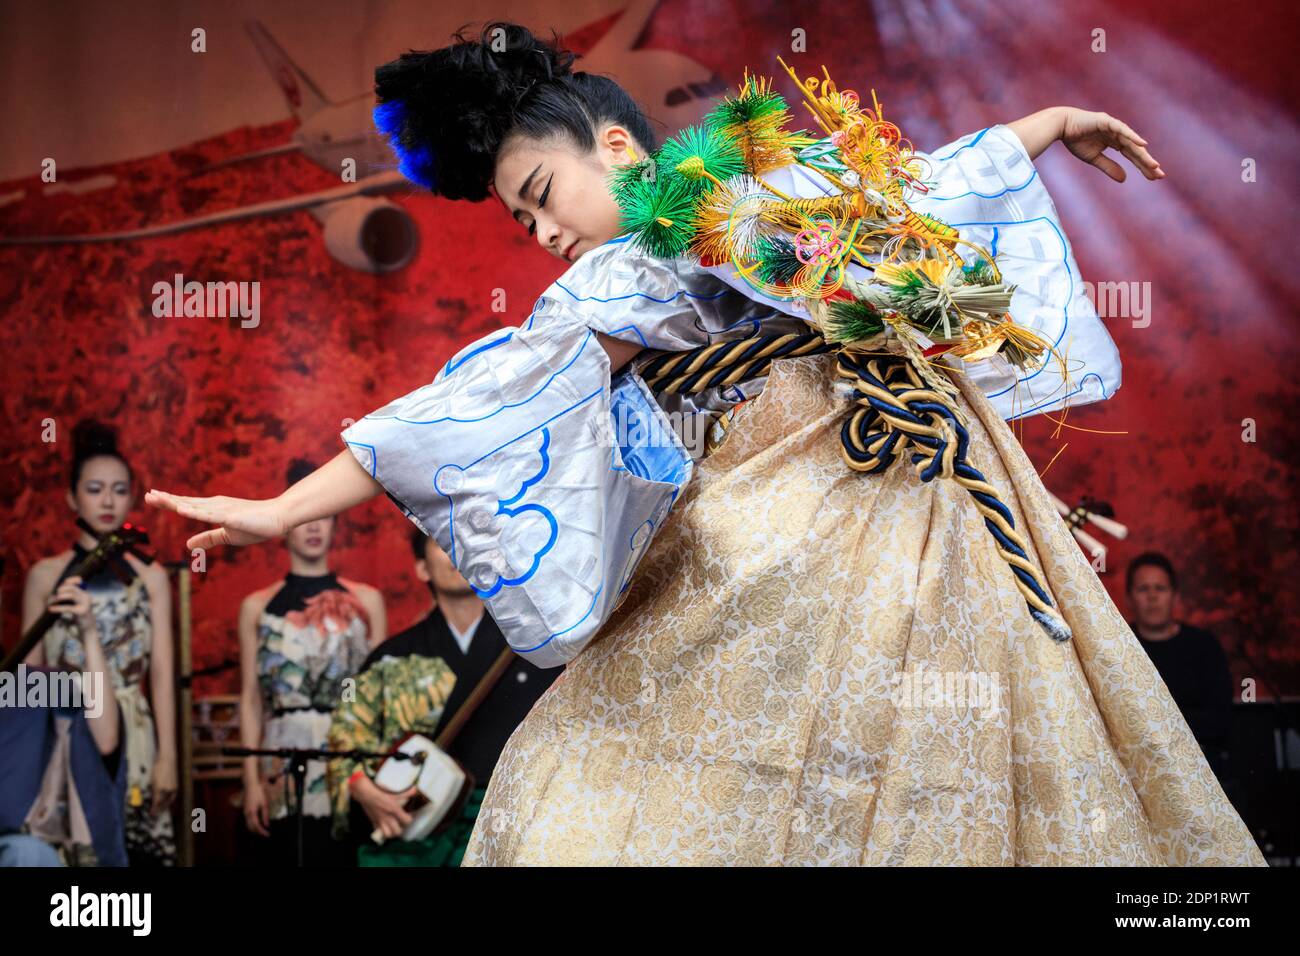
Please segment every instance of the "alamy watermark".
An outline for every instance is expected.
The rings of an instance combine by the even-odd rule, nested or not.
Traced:
[[[1100,318],[1132,318],[1132,328],[1145,328],[1150,325],[1152,300],[1151,281],[1109,281],[1093,283],[1085,281],[1082,286]]]
[[[157,281],[151,289],[154,295],[152,314],[157,318],[172,317],[226,318],[239,316],[241,328],[256,328],[260,323],[260,283],[256,281],[197,282],[193,280],[186,282],[182,274],[176,273],[172,283]]]
[[[993,715],[1001,710],[1002,697],[1000,673],[972,671],[968,672],[927,669],[922,661],[913,670],[896,672],[892,676],[891,702],[899,709],[942,709],[960,711],[979,710],[983,716]]]
[[[151,932],[152,895],[148,892],[109,892],[81,891],[79,885],[73,885],[67,893],[55,893],[50,899],[51,910],[49,920],[51,926],[59,928],[94,927],[113,927],[130,928],[135,937],[148,936]]]
[[[15,672],[0,672],[0,708],[20,707],[71,709],[84,709],[87,717],[96,718],[103,714],[104,674],[98,671],[59,671],[40,668],[28,668],[26,664],[19,664]]]
[[[689,449],[702,446],[708,431],[714,425],[714,418],[705,412],[650,409],[617,401],[611,409],[609,428],[599,430],[598,441],[602,447],[616,446],[627,449],[662,447],[676,447],[679,441]]]

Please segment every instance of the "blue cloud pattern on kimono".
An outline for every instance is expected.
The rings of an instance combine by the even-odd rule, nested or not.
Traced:
[[[467,577],[470,585],[481,598],[493,597],[503,586],[517,586],[532,578],[537,572],[543,558],[555,545],[559,532],[559,525],[553,511],[537,503],[525,503],[514,507],[550,470],[550,430],[544,427],[532,437],[541,440],[536,452],[539,459],[536,471],[521,481],[518,491],[509,498],[496,498],[496,509],[490,518],[503,520],[485,520],[483,509],[471,510],[469,517],[463,516],[458,530],[455,502],[444,486],[450,473],[455,472],[457,488],[463,487],[466,472],[486,463],[492,468],[493,454],[463,467],[451,463],[439,469],[434,478],[435,491],[447,498],[450,514],[452,550],[450,554],[453,563],[457,563],[459,542],[465,538],[467,556],[471,561],[479,549],[469,546],[469,542],[484,541],[483,557],[495,578],[484,587]],[[524,518],[525,526],[522,531],[513,522],[522,515],[541,515],[546,531],[545,539],[538,545],[523,543],[520,538],[537,538],[533,531],[538,522]],[[502,568],[527,568],[523,572],[509,577],[502,573]],[[513,560],[508,551],[522,548],[524,560]],[[519,451],[507,451],[503,446],[504,457],[515,459]],[[513,445],[530,436],[526,435],[508,444]],[[464,524],[470,524],[469,532],[464,531]]]

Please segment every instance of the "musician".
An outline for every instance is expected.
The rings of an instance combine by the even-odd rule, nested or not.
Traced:
[[[435,602],[423,620],[385,642],[367,658],[358,679],[355,700],[344,702],[336,712],[330,734],[331,749],[389,750],[410,731],[436,740],[508,647],[503,636],[476,593],[437,544],[415,528],[410,538],[417,577],[428,585]],[[358,853],[359,865],[459,866],[492,772],[510,735],[563,669],[541,669],[515,655],[471,712],[447,750],[473,778],[473,789],[456,819],[439,832],[416,843],[399,839],[411,816],[403,809],[414,791],[390,795],[373,782],[374,766],[346,760],[332,761],[328,773],[334,805],[336,834],[351,831],[355,840],[378,829],[386,838],[381,845],[363,838]]]
[[[343,695],[344,681],[356,674],[369,652],[386,637],[386,614],[382,596],[374,587],[337,576],[330,568],[330,551],[336,528],[334,517],[294,527],[285,537],[291,569],[284,578],[249,595],[241,605],[239,620],[241,675],[240,726],[245,747],[324,749],[333,712]],[[248,831],[269,841],[258,847],[260,862],[269,865],[291,865],[296,861],[297,831],[290,804],[292,784],[276,758],[247,758],[244,763],[243,814]],[[350,866],[355,864],[355,847],[334,841],[330,834],[331,811],[323,761],[308,763],[304,799],[304,864],[310,866]],[[313,463],[299,460],[292,463],[285,478],[290,486],[315,470]]]
[[[102,642],[86,641],[82,685],[88,674],[101,693],[94,698],[83,689],[81,701],[45,699],[43,705],[0,706],[0,861],[0,867],[127,865],[124,821],[127,768],[121,745],[123,726]],[[80,576],[66,577],[47,601],[47,608],[91,632],[98,626],[89,592],[82,588]],[[39,668],[39,681],[54,673],[53,668]],[[30,684],[30,669],[24,679]]]
[[[101,643],[125,727],[126,792],[125,843],[131,866],[175,866],[176,848],[170,807],[177,791],[177,770],[170,588],[166,572],[158,562],[147,565],[127,551],[104,569],[81,583],[91,601],[92,615],[58,619],[27,659],[28,664],[77,671],[87,669],[86,640],[91,637]],[[76,564],[95,548],[98,536],[121,528],[134,502],[134,472],[118,448],[116,429],[89,419],[78,423],[73,430],[73,455],[66,501],[70,511],[93,529],[94,534],[82,530],[71,548],[35,563],[26,579],[23,601],[23,630],[27,630],[44,612],[47,600]]]
[[[1180,595],[1175,567],[1165,554],[1149,551],[1137,556],[1129,563],[1126,574],[1126,591],[1135,616],[1130,625],[1160,674],[1217,776],[1222,780],[1229,775],[1234,691],[1229,663],[1221,645],[1213,633],[1182,622],[1175,617]]]

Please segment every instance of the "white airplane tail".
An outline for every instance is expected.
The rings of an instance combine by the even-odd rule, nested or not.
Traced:
[[[291,111],[300,123],[331,103],[315,83],[284,51],[260,21],[250,20],[245,23],[246,29],[258,51],[283,93]]]

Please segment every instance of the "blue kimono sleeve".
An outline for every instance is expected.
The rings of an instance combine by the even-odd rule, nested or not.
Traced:
[[[500,330],[461,350],[430,383],[364,417],[341,433],[346,446],[411,521],[435,539],[486,605],[513,649],[539,667],[559,666],[579,654],[618,605],[638,563],[692,472],[693,462],[640,379],[625,371],[612,379],[609,358],[592,329],[578,322],[550,322]]]

